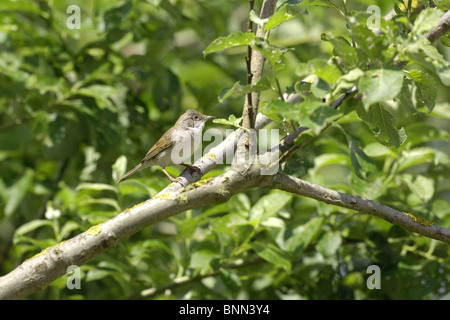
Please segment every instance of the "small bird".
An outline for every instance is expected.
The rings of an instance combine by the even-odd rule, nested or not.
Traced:
[[[167,175],[172,182],[177,181],[165,169],[166,166],[170,166],[176,164],[182,165],[196,171],[200,171],[197,167],[182,163],[184,160],[189,159],[195,150],[194,141],[200,141],[202,131],[207,120],[216,118],[212,116],[207,116],[195,110],[189,109],[184,114],[179,117],[174,126],[164,133],[160,139],[153,145],[144,158],[137,166],[125,174],[117,183],[124,181],[133,174],[142,169],[155,165],[159,165],[164,173]],[[180,157],[180,149],[187,152]]]

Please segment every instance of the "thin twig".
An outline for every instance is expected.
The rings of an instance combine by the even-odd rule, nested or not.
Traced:
[[[442,16],[440,21],[439,24],[427,33],[426,32],[425,36],[431,43],[433,43],[444,35],[448,32],[450,31],[450,10],[449,10]]]
[[[247,70],[247,85],[251,85],[252,83],[253,76],[251,70],[251,65],[252,49],[250,45],[247,48],[247,56],[245,57]],[[250,14],[249,13],[248,26],[248,30],[249,34],[254,32],[253,27],[253,23],[250,18]],[[247,100],[248,106],[252,107],[252,93],[250,92],[245,96],[247,96]],[[251,12],[254,8],[254,0],[249,0],[249,12]]]
[[[251,106],[247,98],[244,105],[243,116],[243,120],[242,127],[249,129],[254,128],[257,113],[258,113],[259,100],[260,92],[251,92]],[[250,72],[252,76],[252,83],[261,79],[263,71],[265,59],[263,55],[259,51],[253,50],[252,52],[250,68]],[[261,10],[260,18],[265,19],[273,15],[277,1],[275,0],[264,0]],[[256,32],[256,37],[264,37],[264,27],[261,25],[259,25]]]

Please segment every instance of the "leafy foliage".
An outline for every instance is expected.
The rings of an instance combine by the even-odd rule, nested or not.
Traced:
[[[438,8],[428,8],[413,14],[417,2],[398,1],[395,6],[397,14],[390,22],[380,18],[379,31],[368,29],[367,1],[325,1],[320,0],[278,1],[275,15],[262,22],[253,11],[251,21],[263,25],[266,35],[261,39],[245,31],[249,13],[247,1],[102,1],[86,0],[81,6],[81,29],[68,29],[66,8],[74,1],[2,1],[0,5],[0,161],[0,268],[2,275],[45,248],[77,234],[158,193],[169,181],[156,167],[117,186],[114,181],[131,165],[138,162],[148,149],[187,107],[228,119],[215,124],[238,126],[245,93],[261,91],[261,111],[276,122],[272,126],[287,131],[289,121],[309,128],[298,137],[297,144],[316,138],[285,164],[284,172],[339,191],[375,200],[450,228],[449,184],[450,72],[448,48],[439,43],[430,44],[423,35],[436,24],[443,10],[448,10],[448,1],[436,1]],[[240,299],[433,299],[447,296],[450,289],[449,246],[414,234],[381,220],[279,191],[259,189],[236,195],[226,203],[189,211],[140,232],[82,267],[81,290],[68,290],[63,276],[33,298],[89,299],[137,297],[143,291],[147,298]],[[246,45],[262,53],[268,62],[262,79],[254,85],[244,84]],[[381,290],[371,290],[366,287],[367,267],[374,264],[381,268]],[[299,93],[303,100],[293,105],[282,100],[281,92]],[[335,110],[331,104],[356,85],[356,89]],[[376,1],[385,13],[393,7],[392,1]],[[227,166],[220,166],[207,176],[223,173]],[[448,45],[448,34],[441,42]]]

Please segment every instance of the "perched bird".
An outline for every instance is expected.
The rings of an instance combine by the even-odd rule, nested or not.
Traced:
[[[165,169],[166,166],[170,166],[176,164],[182,165],[198,172],[198,168],[182,163],[187,159],[189,159],[195,150],[194,140],[200,142],[202,131],[206,121],[215,117],[211,116],[207,116],[195,110],[190,109],[181,115],[173,127],[163,134],[161,138],[153,145],[144,158],[137,166],[125,174],[117,183],[122,182],[138,171],[153,165],[159,165],[163,171],[169,178],[172,182],[176,181]]]

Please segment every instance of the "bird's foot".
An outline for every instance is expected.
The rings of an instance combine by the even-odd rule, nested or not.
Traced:
[[[180,184],[183,185],[182,182],[182,181],[181,177],[179,177],[177,178],[172,180],[172,182],[175,182]]]

